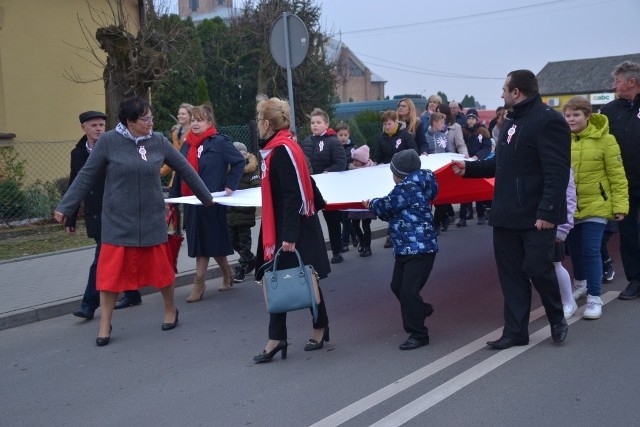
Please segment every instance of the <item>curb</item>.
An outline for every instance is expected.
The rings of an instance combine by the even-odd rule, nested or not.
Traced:
[[[70,314],[77,309],[82,300],[81,294],[76,297],[55,301],[48,303],[9,312],[0,315],[0,331],[65,315]],[[176,288],[192,284],[195,273],[193,270],[177,274],[174,284]],[[216,265],[209,268],[205,280],[210,280],[216,278],[221,277],[221,271]],[[387,228],[371,229],[372,236],[372,240],[385,237],[387,234]],[[139,290],[142,296],[148,295],[154,293],[159,292],[156,288],[150,287],[146,287]],[[51,255],[52,253],[19,258],[15,261],[11,260],[5,262],[16,262],[22,260]],[[76,248],[56,252],[58,253],[83,249],[84,248]],[[330,251],[330,245],[327,239],[325,243],[327,251]],[[236,261],[229,264],[233,267],[239,264]]]

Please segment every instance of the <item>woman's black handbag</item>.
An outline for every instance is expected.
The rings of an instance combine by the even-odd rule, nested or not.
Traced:
[[[282,251],[281,247],[276,253],[272,265],[272,269],[264,272],[262,283],[263,290],[268,312],[272,314],[283,313],[308,308],[312,309],[314,322],[317,322],[317,309],[320,302],[320,298],[317,275],[312,266],[303,264],[302,258],[297,250],[294,250],[300,264],[296,267],[278,270],[277,266],[279,257]]]

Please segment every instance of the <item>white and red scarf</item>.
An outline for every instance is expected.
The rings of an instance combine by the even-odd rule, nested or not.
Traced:
[[[278,147],[284,145],[295,169],[302,199],[302,204],[299,211],[300,214],[309,217],[315,214],[314,196],[312,184],[305,156],[301,148],[298,143],[292,140],[290,131],[288,129],[281,130],[272,138],[260,152],[263,160],[261,165],[262,175],[261,187],[262,199],[262,242],[265,262],[272,259],[275,253],[276,243],[275,217],[273,207],[273,198],[270,179],[270,172],[271,152]]]

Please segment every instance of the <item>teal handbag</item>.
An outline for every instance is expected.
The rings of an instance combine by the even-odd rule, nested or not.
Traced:
[[[272,269],[264,272],[262,284],[267,310],[271,314],[285,313],[306,308],[311,308],[314,322],[316,322],[318,314],[317,310],[320,299],[317,274],[312,266],[303,264],[302,258],[297,250],[294,251],[298,259],[298,266],[291,268],[278,270],[277,265],[282,249],[281,247],[276,253],[272,265]]]

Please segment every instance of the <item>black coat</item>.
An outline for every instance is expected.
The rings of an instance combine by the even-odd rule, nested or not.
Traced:
[[[378,140],[377,148],[372,160],[378,164],[389,164],[394,154],[407,149],[413,149],[418,151],[414,137],[405,129],[399,127],[394,135],[390,136],[385,132],[382,132]]]
[[[276,252],[281,246],[283,241],[290,242],[296,242],[296,248],[300,254],[304,263],[312,265],[318,273],[320,278],[325,278],[331,270],[322,229],[317,214],[307,217],[298,213],[302,204],[302,199],[298,182],[295,178],[296,174],[293,164],[284,146],[278,146],[271,153],[270,169],[269,173],[272,191],[276,234]],[[292,253],[286,253],[279,257],[278,268],[290,268],[298,264],[297,258]],[[264,254],[262,244],[262,229],[258,240],[257,255],[258,265],[256,272],[264,263]],[[312,178],[315,205],[318,210],[324,208],[324,201]],[[261,275],[257,274],[255,279],[260,281]]]
[[[89,191],[83,201],[85,222],[88,237],[93,238],[97,240],[101,240],[101,227],[102,223],[101,218],[104,190],[105,174],[104,172],[97,178]],[[70,186],[86,162],[90,154],[86,148],[87,138],[85,134],[79,141],[70,154],[71,158],[70,167],[70,176],[68,185]],[[68,216],[65,223],[65,227],[70,227],[75,228],[78,214],[78,209],[73,214]]]
[[[516,105],[506,120],[496,146],[496,155],[490,159],[473,162],[466,162],[465,178],[482,177],[495,177],[495,189],[489,221],[490,225],[512,229],[533,229],[537,218],[557,225],[567,223],[566,194],[569,179],[571,136],[570,129],[561,115],[543,103],[539,95],[537,95]]]
[[[347,143],[342,145],[343,148],[345,153],[345,161],[346,165],[345,170],[348,170],[349,166],[352,162],[353,161],[352,156],[352,150],[359,148],[349,139]]]
[[[189,257],[205,256],[212,257],[229,255],[233,253],[233,249],[226,216],[226,206],[217,203],[212,206],[206,207],[199,205],[184,205],[184,218],[188,247],[188,253]],[[202,145],[203,150],[198,161],[198,174],[207,187],[212,192],[218,192],[228,188],[236,190],[246,162],[242,155],[225,135],[218,134],[205,139]],[[172,197],[180,196],[182,181],[180,175],[175,176],[171,193]],[[190,146],[185,141],[180,151],[187,158]]]
[[[311,164],[313,174],[317,174],[327,172],[346,171],[347,164],[344,149],[331,128],[324,135],[320,136],[311,135],[304,139],[300,145]]]
[[[491,141],[491,137],[487,129],[483,126],[477,124],[471,128],[467,126],[463,126],[462,129],[464,139],[467,146],[469,157],[475,156],[481,160],[485,159],[491,152],[492,145]]]
[[[607,104],[601,109],[601,113],[607,116],[609,120],[610,133],[614,135],[620,147],[622,159],[629,186],[630,193],[637,193],[640,189],[640,93],[632,102],[619,98]]]

